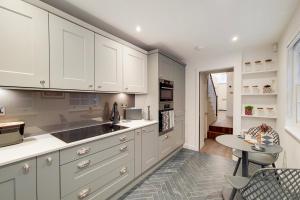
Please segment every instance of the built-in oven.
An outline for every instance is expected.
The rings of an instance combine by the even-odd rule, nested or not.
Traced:
[[[172,103],[173,99],[173,95],[174,85],[173,81],[166,80],[160,79],[160,102],[171,101]]]

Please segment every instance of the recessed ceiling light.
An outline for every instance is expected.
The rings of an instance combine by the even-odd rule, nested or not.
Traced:
[[[141,32],[141,28],[138,24],[138,26],[136,26],[136,30],[137,32]]]
[[[232,42],[234,42],[238,41],[239,37],[238,39],[238,36],[235,36],[232,38]]]
[[[204,46],[200,46],[198,45],[193,48],[197,51],[202,51],[200,50],[204,49]]]

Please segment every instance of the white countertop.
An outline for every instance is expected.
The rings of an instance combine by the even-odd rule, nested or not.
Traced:
[[[118,131],[113,132],[103,135],[97,136],[74,142],[70,143],[66,143],[50,134],[45,134],[36,136],[28,137],[24,139],[23,143],[18,144],[0,148],[0,166],[2,166],[13,163],[19,161],[31,158],[52,152],[66,148],[78,145],[84,143],[108,137],[122,133],[140,128],[146,126],[158,123],[157,121],[139,120],[132,120],[127,122],[122,120],[118,125],[125,126],[129,128]]]

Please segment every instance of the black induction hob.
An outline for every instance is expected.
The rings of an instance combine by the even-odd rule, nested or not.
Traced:
[[[63,131],[61,132],[53,133],[52,135],[61,140],[67,143],[69,143],[85,139],[97,136],[102,135],[116,131],[128,128],[128,127],[110,124],[100,124],[102,125],[97,125],[81,128]]]

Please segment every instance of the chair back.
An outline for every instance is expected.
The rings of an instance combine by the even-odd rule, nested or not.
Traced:
[[[274,140],[274,144],[280,145],[280,141],[279,134],[273,129],[269,126],[268,127],[268,131],[266,133],[270,135],[272,135],[272,136]],[[249,129],[247,132],[249,134],[255,137],[259,134],[261,130],[260,126],[256,127],[254,127]],[[275,154],[272,154],[275,159],[277,160],[279,156],[279,153]]]
[[[300,200],[300,169],[283,169],[265,168],[257,171],[250,179],[248,184],[244,188],[240,189],[241,196],[246,200]]]

